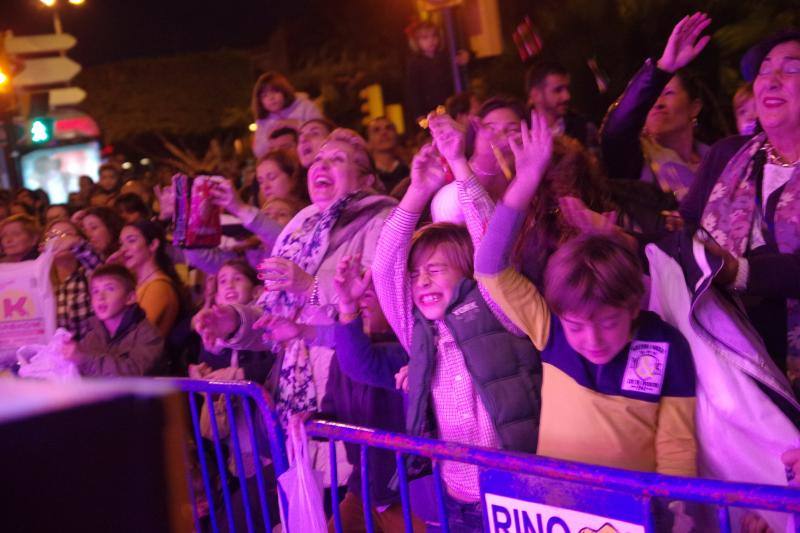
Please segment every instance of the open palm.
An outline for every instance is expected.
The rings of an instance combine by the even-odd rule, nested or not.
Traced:
[[[361,254],[357,254],[353,256],[346,256],[341,259],[337,266],[333,282],[334,289],[340,304],[355,304],[361,297],[368,287],[371,281],[371,271],[367,268],[362,273],[361,258]]]
[[[658,67],[667,72],[673,73],[689,64],[696,58],[709,42],[710,36],[700,37],[701,33],[710,25],[711,19],[704,13],[697,13],[684,17],[673,29],[663,53],[658,62]]]
[[[445,171],[438,152],[431,143],[422,147],[412,161],[410,178],[412,187],[430,194],[432,194],[439,190],[445,183]]]

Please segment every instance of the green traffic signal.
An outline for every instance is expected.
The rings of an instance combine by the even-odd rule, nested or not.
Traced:
[[[35,144],[40,144],[50,142],[53,138],[53,119],[49,118],[35,118],[30,123],[29,131],[31,142]]]

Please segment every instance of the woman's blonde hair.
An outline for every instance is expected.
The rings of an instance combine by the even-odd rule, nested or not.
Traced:
[[[408,271],[412,270],[426,260],[438,250],[446,257],[449,264],[454,268],[459,269],[465,278],[473,278],[474,268],[473,258],[474,250],[468,231],[462,226],[446,222],[439,222],[426,225],[418,230],[412,238],[408,262]]]
[[[558,315],[568,312],[590,317],[602,306],[631,309],[638,309],[644,294],[644,286],[642,280],[642,268],[637,254],[621,237],[614,235],[598,235],[582,234],[566,242],[553,253],[547,263],[544,274],[544,296],[550,308]]]
[[[370,157],[367,144],[364,138],[355,131],[348,128],[335,128],[328,136],[325,140],[322,146],[333,141],[343,142],[353,148],[353,160],[362,171],[364,176],[374,174],[374,166]]]
[[[12,215],[0,221],[0,231],[8,225],[12,223],[20,223],[25,231],[30,235],[38,238],[40,234],[40,227],[36,219],[28,215],[22,214],[15,214],[17,215]]]

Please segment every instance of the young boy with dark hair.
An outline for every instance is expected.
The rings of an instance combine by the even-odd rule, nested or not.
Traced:
[[[534,114],[530,132],[523,124],[520,142],[512,143],[519,172],[505,193],[502,203],[498,205],[476,256],[476,277],[514,323],[526,332],[541,354],[543,369],[542,403],[537,454],[624,469],[688,476],[696,476],[695,399],[695,371],[690,347],[681,333],[652,312],[640,311],[644,290],[638,256],[621,237],[613,235],[582,235],[564,244],[549,258],[544,277],[544,297],[532,283],[509,265],[509,257],[550,157],[552,138],[544,117]]]
[[[164,342],[158,332],[146,319],[144,312],[136,303],[136,282],[132,274],[124,266],[111,264],[97,267],[90,280],[90,292],[92,308],[95,315],[90,321],[88,334],[80,341],[69,343],[65,350],[65,358],[75,363],[83,376],[103,377],[116,376],[138,376],[155,374],[160,370],[163,353]]]

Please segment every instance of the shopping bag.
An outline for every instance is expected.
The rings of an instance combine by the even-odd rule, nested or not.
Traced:
[[[20,377],[65,381],[79,378],[80,374],[75,364],[63,357],[64,346],[71,338],[71,334],[63,328],[58,328],[49,343],[45,345],[41,344],[24,345],[17,349],[17,358],[20,366],[19,373]]]
[[[52,246],[48,246],[36,260],[0,264],[0,369],[11,366],[17,362],[17,351],[20,346],[31,345],[46,345],[53,337],[56,327],[56,308],[55,297],[50,278],[50,271],[53,258]]]
[[[289,436],[287,445],[290,462],[290,468],[277,479],[285,493],[288,504],[288,510],[281,508],[282,521],[284,525],[284,532],[288,529],[288,533],[327,533],[327,522],[324,511],[323,480],[323,474],[312,468],[311,459],[308,453],[308,440],[304,426],[300,418],[291,418],[289,425]]]

